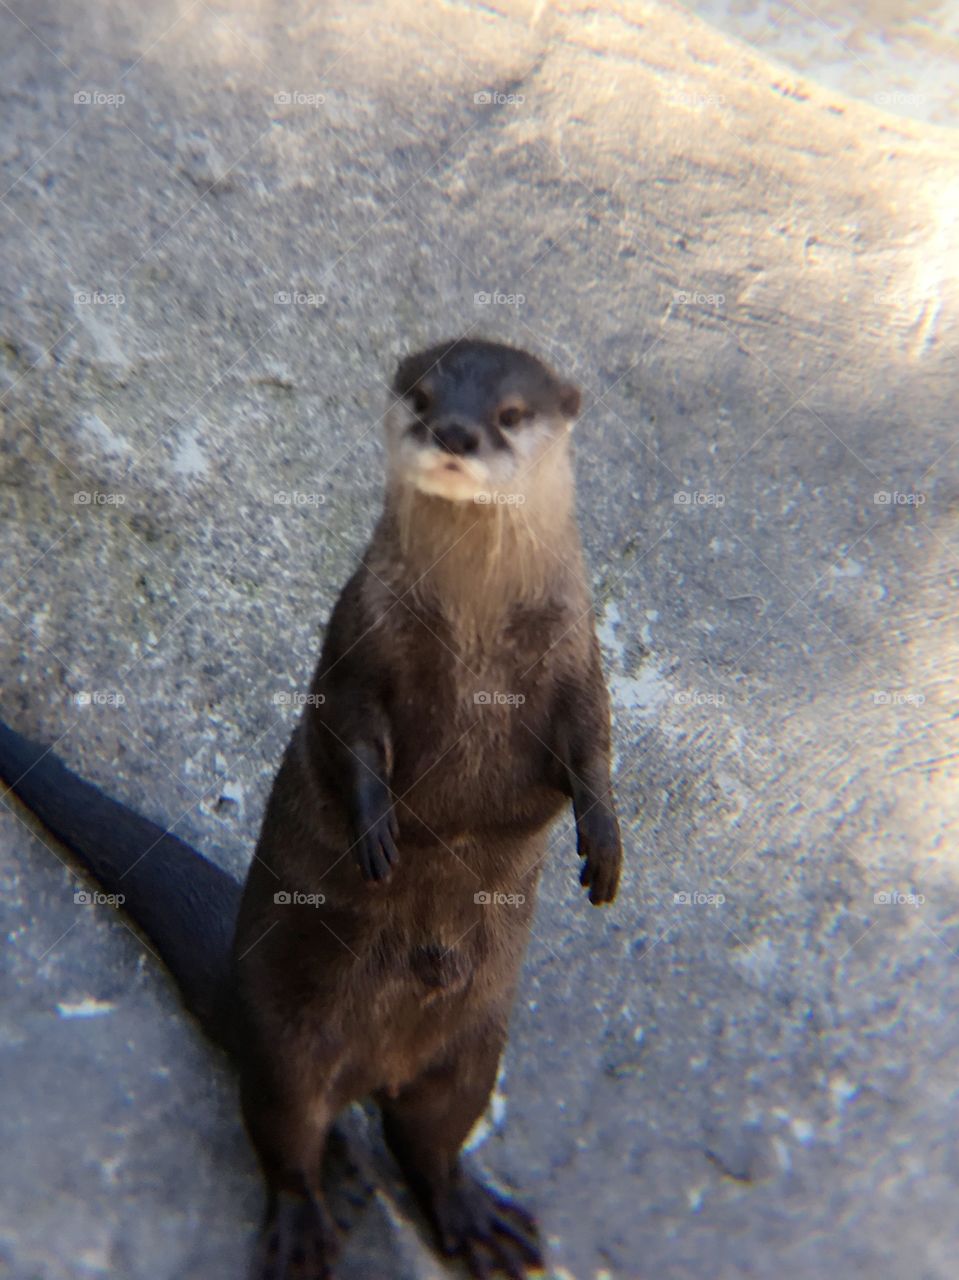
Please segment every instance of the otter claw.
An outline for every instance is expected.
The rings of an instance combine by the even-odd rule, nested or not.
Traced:
[[[359,868],[364,879],[368,881],[383,882],[389,878],[394,867],[399,862],[399,853],[395,842],[399,832],[398,823],[392,809],[375,821],[356,841],[354,848]]]

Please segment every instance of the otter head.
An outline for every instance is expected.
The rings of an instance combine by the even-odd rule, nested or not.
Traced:
[[[392,480],[423,493],[458,502],[524,501],[546,457],[565,448],[564,438],[580,408],[579,389],[560,380],[544,363],[521,349],[482,340],[462,339],[438,345],[401,361],[392,388],[396,399],[385,419]]]

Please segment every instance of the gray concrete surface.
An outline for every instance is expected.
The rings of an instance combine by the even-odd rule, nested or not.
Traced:
[[[686,7],[751,47],[830,88],[861,99],[893,113],[942,125],[959,125],[959,79],[956,74],[959,57],[959,2],[955,0],[818,0],[814,5],[801,0],[685,0]]]
[[[91,777],[241,872],[294,710],[282,700],[307,682],[328,608],[370,529],[380,490],[378,421],[396,355],[447,334],[470,331],[530,345],[584,385],[587,409],[577,430],[580,509],[615,702],[618,784],[629,866],[615,910],[593,912],[577,890],[570,832],[559,829],[523,977],[499,1103],[475,1159],[537,1207],[563,1280],[739,1280],[750,1277],[942,1280],[955,1274],[959,975],[957,635],[959,444],[956,437],[959,142],[951,131],[899,119],[773,67],[671,4],[413,3],[51,3],[0,5],[2,150],[0,712]],[[166,976],[116,913],[74,900],[82,880],[15,805],[0,809],[3,929],[0,1263],[15,1280],[231,1280],[242,1274],[261,1199],[228,1071],[182,1014]],[[342,1277],[440,1277],[366,1114],[345,1122],[344,1213],[355,1221]]]

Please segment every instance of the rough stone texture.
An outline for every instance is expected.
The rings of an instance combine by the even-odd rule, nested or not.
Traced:
[[[959,891],[956,882],[957,309],[959,145],[953,132],[893,118],[782,73],[669,4],[395,3],[38,3],[0,7],[2,190],[0,710],[12,724],[51,741],[73,766],[241,872],[294,711],[276,697],[304,688],[329,606],[370,529],[379,494],[378,421],[396,355],[451,333],[471,331],[529,344],[585,386],[587,408],[577,433],[580,507],[616,707],[617,773],[630,865],[615,909],[591,911],[577,888],[569,828],[558,829],[516,1011],[501,1100],[476,1159],[539,1209],[558,1277],[946,1280],[956,1260]],[[15,1279],[231,1280],[241,1273],[262,1202],[228,1070],[185,1017],[163,972],[115,912],[74,902],[79,877],[14,804],[1,810],[3,969],[0,1258]],[[367,1117],[357,1110],[344,1126],[357,1186],[342,1277],[440,1277]],[[522,302],[475,302],[498,291]]]
[[[764,54],[814,78],[820,84],[874,104],[896,114],[944,125],[959,125],[959,85],[956,74],[957,36],[959,32],[959,3],[955,0],[822,0],[815,6],[771,0],[685,0],[686,7]]]

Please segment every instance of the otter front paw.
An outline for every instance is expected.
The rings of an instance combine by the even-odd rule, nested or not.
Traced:
[[[368,881],[382,882],[387,880],[399,859],[396,843],[399,833],[399,826],[392,806],[388,804],[385,809],[369,820],[365,819],[358,824],[360,831],[352,848],[363,878]]]
[[[622,859],[622,846],[617,818],[611,810],[597,803],[576,822],[579,856],[585,860],[580,877],[580,884],[589,888],[589,900],[594,906],[612,902],[616,895],[619,881]]]

